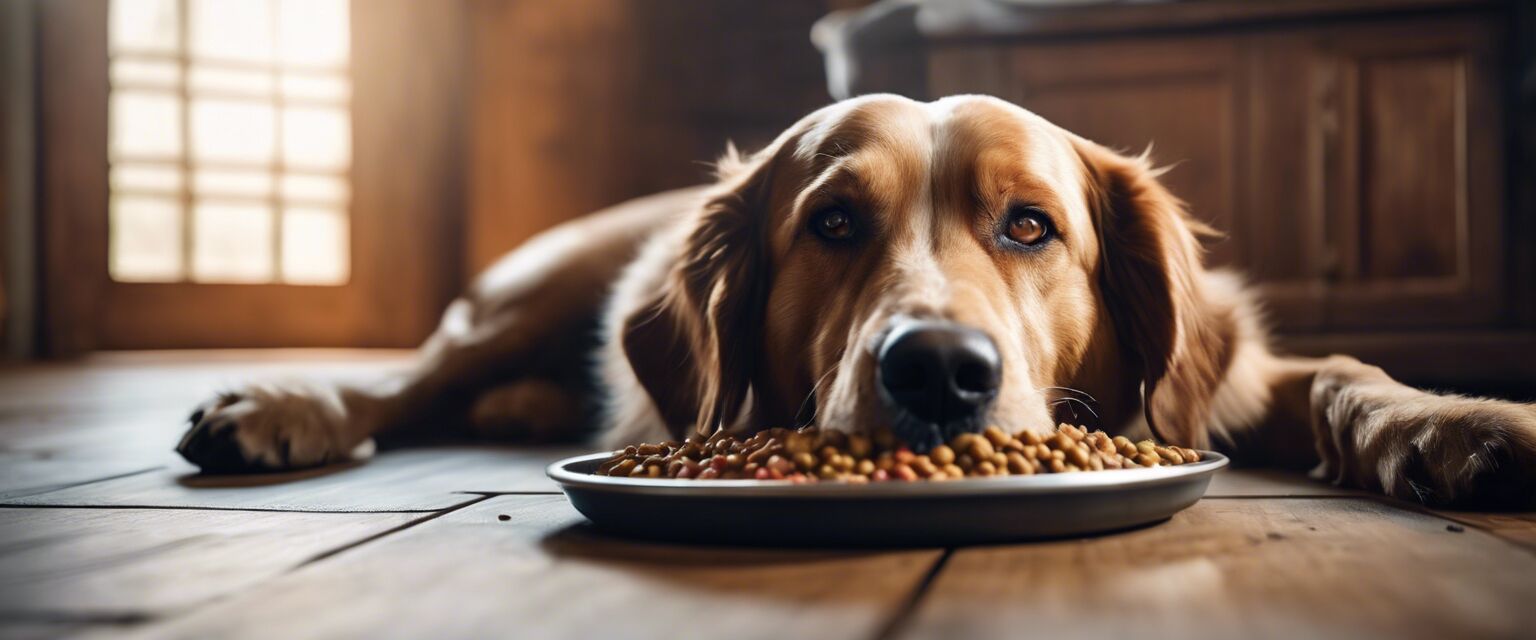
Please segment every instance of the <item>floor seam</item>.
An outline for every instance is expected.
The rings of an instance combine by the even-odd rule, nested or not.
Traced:
[[[163,505],[113,505],[91,504],[46,504],[0,503],[0,509],[94,509],[214,511],[243,512],[282,513],[351,514],[429,514],[438,513],[446,509],[455,509],[465,503],[461,503],[440,508],[379,510],[338,510],[238,507]]]
[[[240,589],[195,603],[178,610],[135,612],[126,612],[122,614],[88,614],[80,615],[40,613],[27,615],[22,621],[104,623],[128,625],[143,629],[153,625],[167,623],[192,614],[197,611],[243,595],[269,582],[291,574],[308,566],[452,513],[489,500],[493,496],[483,496],[442,509],[425,512],[368,512],[373,513],[425,513],[424,517],[417,518],[382,531],[316,554],[282,571]],[[0,622],[13,618],[0,614]],[[317,513],[339,513],[335,512],[312,512]]]
[[[901,603],[897,610],[880,628],[874,636],[874,640],[888,640],[895,637],[912,618],[921,602],[956,550],[955,548],[946,548],[939,558],[937,558],[915,587]]]
[[[0,495],[0,500],[13,500],[33,497],[59,491],[125,478],[157,471],[166,468],[163,464],[155,466],[88,480],[63,484],[40,488],[16,490],[16,492]]]
[[[303,561],[279,575],[285,575],[301,569],[306,566],[313,564],[394,534],[414,527],[491,499],[491,496],[483,496],[429,514],[423,517],[414,519],[378,533],[367,536],[359,540],[322,552]]]

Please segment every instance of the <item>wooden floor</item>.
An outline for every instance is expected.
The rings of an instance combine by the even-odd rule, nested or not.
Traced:
[[[1282,475],[1252,472],[1224,472],[1205,500],[1167,522],[1136,531],[1087,539],[988,547],[867,552],[679,547],[613,539],[590,530],[541,472],[544,463],[572,451],[461,445],[392,451],[356,468],[256,482],[201,479],[171,452],[191,404],[222,385],[253,377],[367,375],[400,362],[400,353],[273,352],[111,356],[79,364],[0,369],[0,637],[108,636],[249,637],[822,638],[1037,637],[1068,638],[1533,637],[1536,633],[1536,514],[1435,513]]]

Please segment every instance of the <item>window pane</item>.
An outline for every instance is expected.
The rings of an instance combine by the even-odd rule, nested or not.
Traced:
[[[235,196],[268,197],[272,190],[272,181],[270,173],[257,171],[235,171],[198,169],[194,176],[194,187],[198,196]]]
[[[269,71],[257,70],[233,69],[194,63],[190,69],[189,89],[193,92],[208,91],[243,94],[264,98],[270,95],[273,90],[272,76]]]
[[[114,85],[159,88],[175,90],[180,77],[180,69],[174,62],[151,60],[118,59],[111,62],[111,80]]]
[[[290,208],[284,213],[282,251],[283,281],[296,284],[331,285],[343,284],[347,280],[349,268],[347,219],[341,210],[313,208]]]
[[[110,45],[113,51],[173,52],[177,47],[177,36],[178,26],[175,0],[113,0],[110,9]]]
[[[112,278],[119,281],[173,281],[181,278],[182,227],[178,200],[167,197],[113,195],[110,208],[109,271]]]
[[[272,58],[272,19],[269,1],[261,0],[190,0],[191,52],[194,57],[257,62],[269,62]]]
[[[268,103],[204,99],[194,99],[192,109],[193,151],[195,160],[249,163],[269,163],[273,157],[273,107]]]
[[[349,125],[345,111],[339,108],[295,108],[285,109],[283,123],[283,140],[284,162],[290,166],[317,169],[343,169],[350,161],[350,136]]]
[[[286,98],[332,101],[345,101],[350,96],[350,89],[345,77],[333,75],[285,73],[281,77],[281,90]]]
[[[293,64],[336,67],[346,64],[349,56],[348,0],[282,0],[279,5],[279,51],[283,62]]]
[[[178,192],[182,184],[180,171],[177,167],[139,164],[122,164],[114,166],[111,170],[110,181],[111,188],[115,191],[125,190],[166,192],[171,195]]]
[[[135,155],[157,157],[175,157],[181,152],[180,105],[174,95],[167,93],[135,91],[124,91],[113,92],[111,100],[111,115],[110,152],[112,156]]]
[[[201,202],[196,205],[192,274],[192,279],[201,282],[253,283],[271,281],[274,269],[272,250],[273,216],[270,207],[260,203]]]
[[[316,202],[339,203],[347,199],[349,191],[348,185],[345,179],[333,176],[295,175],[290,174],[283,177],[281,186],[282,196],[286,199]]]

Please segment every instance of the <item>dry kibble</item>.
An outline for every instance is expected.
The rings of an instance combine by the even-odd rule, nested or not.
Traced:
[[[1145,440],[1139,442],[1064,423],[1048,434],[1029,431],[1011,435],[994,425],[977,434],[962,434],[922,455],[896,443],[889,434],[853,435],[813,428],[764,430],[743,438],[724,432],[680,441],[641,444],[624,448],[597,466],[596,475],[649,478],[779,480],[798,484],[828,481],[855,483],[926,480],[939,481],[973,477],[1097,471],[1194,463],[1202,458],[1197,450]]]

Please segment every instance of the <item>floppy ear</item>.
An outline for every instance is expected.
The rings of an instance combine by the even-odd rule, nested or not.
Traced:
[[[1189,217],[1182,203],[1162,186],[1146,157],[1127,158],[1088,141],[1074,141],[1090,175],[1090,199],[1101,243],[1100,288],[1123,349],[1142,370],[1143,409],[1150,428],[1159,439],[1184,446],[1207,449],[1210,443],[1206,425],[1214,396],[1230,360],[1230,334],[1218,308],[1205,297],[1203,255],[1197,236],[1217,233]]]
[[[721,179],[699,208],[682,221],[686,232],[660,291],[623,322],[622,343],[628,361],[669,428],[679,438],[690,429],[705,435],[735,422],[743,409],[756,365],[766,288],[763,255],[766,200],[772,149],[743,161],[731,147],[720,163]]]

